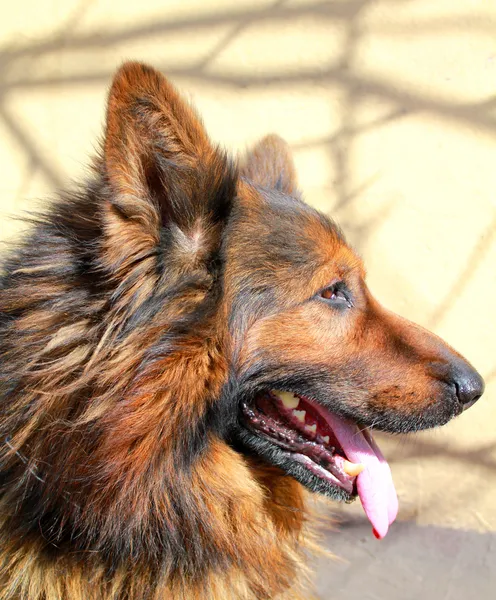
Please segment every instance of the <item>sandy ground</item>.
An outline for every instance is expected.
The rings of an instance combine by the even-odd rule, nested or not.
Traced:
[[[352,520],[342,526],[341,531],[328,535],[328,546],[338,552],[341,560],[320,559],[317,563],[317,592],[320,600],[335,598],[341,600],[450,600],[487,599],[494,598],[496,580],[494,572],[496,561],[496,533],[480,533],[468,530],[439,527],[433,525],[420,527],[410,521],[397,524],[393,534],[379,542],[371,536],[369,525],[357,520]]]
[[[383,543],[376,542],[363,524],[359,507],[344,508],[339,514],[350,522],[339,534],[329,535],[329,546],[349,562],[320,565],[317,583],[321,599],[494,598],[496,510],[496,330],[494,307],[496,303],[496,3],[492,0],[270,0],[145,0],[141,2],[101,0],[20,0],[2,4],[0,30],[0,237],[4,240],[17,237],[19,225],[9,218],[82,175],[102,128],[106,92],[115,68],[126,58],[144,60],[163,70],[197,104],[214,139],[239,152],[271,130],[286,138],[293,149],[302,188],[308,201],[335,217],[364,258],[371,288],[387,306],[441,335],[476,365],[489,383],[484,398],[466,414],[442,430],[404,439],[382,440],[400,495],[400,520]]]

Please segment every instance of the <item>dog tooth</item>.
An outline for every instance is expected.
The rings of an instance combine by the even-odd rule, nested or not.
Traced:
[[[305,428],[308,431],[312,433],[316,433],[317,425],[315,422],[314,424],[310,426],[311,425],[306,425]]]
[[[274,391],[273,393],[278,396],[278,397],[282,402],[284,406],[288,409],[294,409],[298,406],[299,402],[299,398],[295,397],[292,393],[284,391]]]
[[[365,465],[361,463],[356,464],[346,460],[344,460],[343,463],[343,467],[342,467],[345,473],[349,475],[354,477],[358,475],[365,469]]]
[[[301,423],[305,423],[305,421],[306,411],[304,410],[300,411],[296,410],[292,410],[293,414]]]
[[[322,440],[327,444],[329,444],[330,440],[329,436],[327,435],[322,438]]]

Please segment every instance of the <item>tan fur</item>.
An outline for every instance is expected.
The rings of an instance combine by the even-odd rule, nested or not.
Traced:
[[[0,600],[305,600],[311,597],[305,560],[316,548],[313,517],[302,485],[246,446],[247,424],[241,422],[241,384],[254,401],[261,390],[242,378],[254,367],[289,378],[298,369],[318,375],[321,385],[334,386],[333,397],[360,419],[372,412],[416,424],[446,392],[450,364],[462,359],[437,337],[380,307],[367,289],[363,264],[346,243],[336,225],[300,201],[289,147],[277,136],[268,136],[253,149],[239,172],[227,155],[211,144],[198,116],[161,74],[139,63],[127,63],[117,73],[109,94],[106,134],[102,154],[94,163],[94,177],[82,193],[64,197],[39,218],[17,255],[8,261],[0,295]],[[320,292],[337,281],[346,286],[355,303],[354,312],[330,308]],[[428,427],[440,419],[434,410]],[[441,376],[431,367],[443,363]],[[439,413],[445,421],[455,413]]]

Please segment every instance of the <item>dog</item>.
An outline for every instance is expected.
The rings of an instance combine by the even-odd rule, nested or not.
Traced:
[[[396,516],[398,504],[389,468],[371,434],[371,429],[400,434],[443,425],[474,403],[483,393],[484,381],[469,363],[435,335],[384,309],[366,287],[364,266],[334,222],[302,201],[289,148],[275,134],[262,139],[239,165],[211,143],[195,111],[160,73],[140,63],[124,63],[110,88],[103,146],[84,187],[62,195],[33,220],[29,234],[5,259],[0,291],[0,587],[2,600],[241,600],[309,598],[301,584],[306,554],[308,490],[343,502],[359,497],[377,538],[384,537]]]

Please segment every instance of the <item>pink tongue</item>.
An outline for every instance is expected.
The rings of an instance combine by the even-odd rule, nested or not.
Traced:
[[[388,531],[389,525],[395,520],[398,510],[398,501],[389,466],[377,445],[368,431],[361,432],[356,424],[331,413],[327,413],[326,418],[340,444],[351,462],[364,464],[366,468],[357,476],[357,489],[364,510],[373,527],[374,535],[379,539],[384,538]]]

